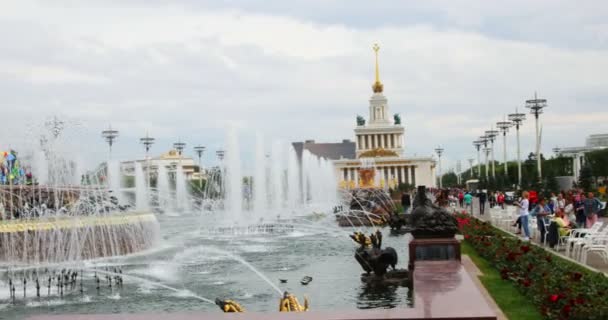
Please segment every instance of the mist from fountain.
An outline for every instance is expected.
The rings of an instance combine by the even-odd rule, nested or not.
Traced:
[[[191,200],[188,194],[188,189],[186,178],[181,164],[178,164],[175,173],[176,193],[177,209],[183,211],[191,211]]]
[[[119,204],[125,203],[121,186],[122,176],[121,177],[120,163],[117,161],[108,161],[108,169],[107,174],[109,190],[112,192],[117,199]]]
[[[262,135],[258,133],[256,136],[255,151],[255,166],[253,180],[253,186],[252,190],[254,201],[253,207],[256,213],[264,212],[268,209],[267,179],[266,155],[264,147],[264,140]]]
[[[149,209],[149,204],[148,189],[142,165],[140,162],[136,161],[135,164],[135,187],[136,209],[141,211]]]
[[[164,165],[159,165],[157,173],[157,193],[158,203],[159,207],[165,210],[175,208],[175,204],[172,198],[172,194],[170,190],[169,178],[168,174],[167,169]]]

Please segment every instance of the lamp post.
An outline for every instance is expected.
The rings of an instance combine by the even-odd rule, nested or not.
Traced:
[[[485,136],[480,136],[480,140],[483,144],[484,148],[483,150],[485,154],[485,176],[487,180],[489,177],[489,168],[488,155],[489,157],[488,149],[489,151],[488,147],[489,137]]]
[[[530,109],[530,113],[535,116],[536,136],[536,154],[537,162],[538,180],[541,181],[542,179],[541,163],[540,150],[540,143],[539,120],[539,115],[543,113],[543,109],[547,106],[547,100],[538,98],[535,91],[534,99],[526,100],[526,108]]]
[[[194,151],[197,153],[199,162],[199,189],[202,189],[202,163],[201,159],[206,147],[204,146],[199,145],[194,147]]]
[[[516,112],[508,115],[508,119],[513,122],[514,125],[516,129],[517,147],[517,152],[518,174],[518,187],[521,187],[522,176],[521,165],[520,142],[520,137],[519,130],[522,123],[526,118],[526,115],[523,113],[519,113],[517,108],[516,107]]]
[[[477,174],[477,175],[478,180],[481,176],[481,162],[480,153],[480,149],[483,144],[483,141],[481,140],[477,140],[473,142],[473,144],[476,148],[477,152],[477,167],[478,165]]]
[[[220,149],[221,150],[217,150],[216,153],[217,156],[221,163],[222,160],[223,162],[223,160],[225,156],[225,151]]]
[[[142,138],[140,138],[140,142],[144,145],[147,163],[147,178],[148,188],[150,188],[150,164],[149,151],[151,147],[154,143],[155,139],[151,137],[150,138],[147,132],[146,136]]]
[[[118,137],[119,133],[119,131],[111,129],[111,124],[107,129],[102,131],[102,137],[105,139],[109,146],[109,155],[108,159],[111,160],[112,156],[112,148],[114,140]]]
[[[497,136],[499,132],[495,130],[491,129],[492,130],[485,131],[485,134],[488,138],[490,142],[491,147],[491,153],[492,171],[492,177],[495,178],[495,166],[494,147],[494,141]]]
[[[441,173],[442,175],[441,168],[441,157],[444,150],[444,149],[439,146],[435,149],[435,151],[438,156],[439,182],[439,188],[442,189],[442,178]]]
[[[468,159],[467,159],[469,163],[470,172],[470,176],[472,179],[473,175],[473,168],[474,158],[470,158]]]
[[[461,160],[457,160],[456,164],[457,182],[460,186],[461,182],[461,170],[462,172]]]
[[[506,178],[508,175],[507,154],[507,148],[506,135],[508,131],[508,130],[513,124],[512,122],[508,121],[507,122],[505,118],[505,121],[499,122],[497,122],[497,128],[499,128],[502,133],[503,137],[503,154],[504,170],[504,174]]]

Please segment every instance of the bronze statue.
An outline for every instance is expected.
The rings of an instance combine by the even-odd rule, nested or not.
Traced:
[[[415,238],[450,238],[454,236],[458,229],[457,222],[454,216],[445,209],[433,204],[431,200],[427,198],[425,186],[419,186],[413,205],[413,210],[411,214],[412,234]]]
[[[396,125],[400,125],[401,123],[401,118],[399,114],[394,114],[394,124]]]
[[[362,116],[358,115],[357,116],[356,120],[357,122],[357,126],[364,126],[366,121],[365,120]]]

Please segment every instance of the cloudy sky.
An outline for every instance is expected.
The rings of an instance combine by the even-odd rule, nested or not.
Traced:
[[[425,1],[283,0],[219,1],[176,0],[54,1],[0,0],[0,144],[18,145],[49,116],[57,115],[73,124],[69,143],[91,162],[104,159],[106,148],[98,133],[110,124],[121,132],[116,147],[117,156],[124,159],[142,155],[143,149],[137,142],[147,131],[158,140],[152,151],[164,151],[179,138],[191,147],[199,143],[209,148],[207,162],[213,163],[212,154],[223,145],[225,127],[238,126],[245,145],[257,131],[270,138],[291,141],[310,139],[326,142],[352,138],[356,114],[366,115],[373,77],[373,42],[381,45],[381,76],[392,113],[401,113],[406,127],[406,154],[430,155],[437,144],[445,147],[445,168],[475,155],[471,142],[506,114],[513,112],[537,91],[550,104],[542,118],[544,151],[549,154],[552,147],[582,145],[587,134],[608,132],[608,3],[604,1],[513,0]],[[533,150],[533,121],[526,121],[522,129],[524,154]],[[509,135],[509,147],[514,150],[514,135]]]

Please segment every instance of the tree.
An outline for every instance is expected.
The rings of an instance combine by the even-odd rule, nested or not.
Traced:
[[[593,176],[591,167],[588,165],[584,165],[580,170],[579,176],[578,183],[577,182],[578,187],[583,189],[586,191],[592,191]]]
[[[456,187],[458,179],[456,174],[454,172],[450,172],[443,175],[442,174],[441,180],[442,178],[442,186],[450,188],[451,187]]]

